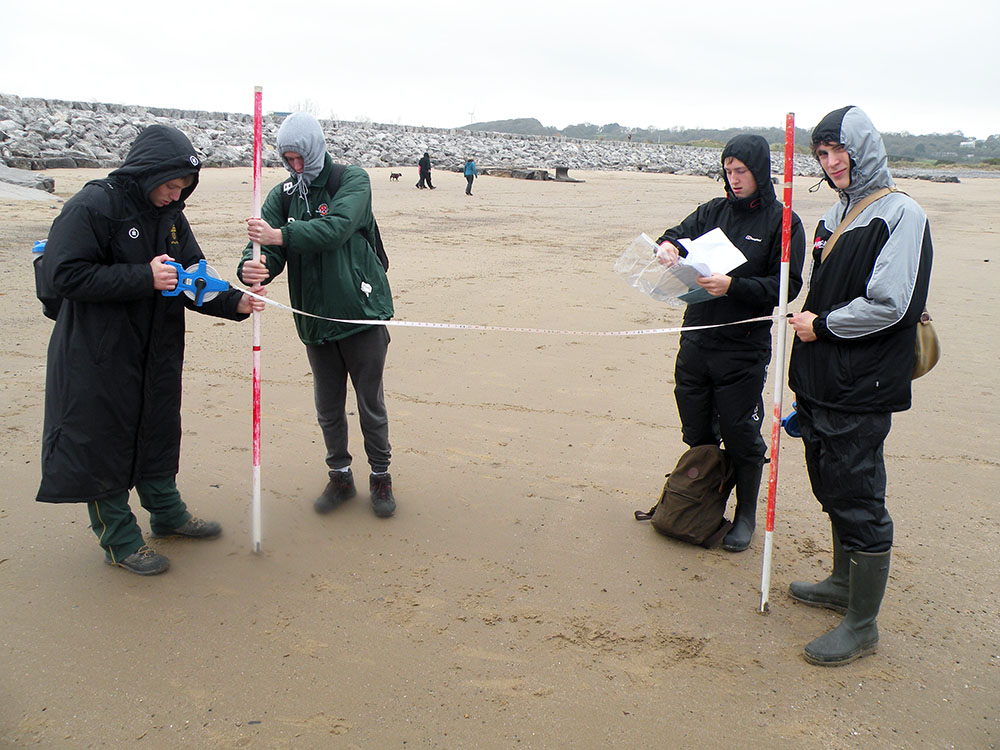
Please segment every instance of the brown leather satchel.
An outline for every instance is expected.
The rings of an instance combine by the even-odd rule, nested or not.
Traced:
[[[940,358],[940,345],[938,337],[931,321],[931,317],[925,307],[917,326],[915,344],[915,358],[912,379],[918,378],[930,371],[937,363]]]

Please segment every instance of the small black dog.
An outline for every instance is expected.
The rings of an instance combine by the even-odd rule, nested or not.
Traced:
[[[401,173],[391,173],[390,176],[390,181],[398,181],[401,176]]]

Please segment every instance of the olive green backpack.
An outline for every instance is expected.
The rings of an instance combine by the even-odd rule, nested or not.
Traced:
[[[673,471],[666,475],[666,481],[657,504],[647,512],[635,511],[636,520],[649,520],[654,528],[662,534],[690,543],[710,548],[719,543],[733,525],[723,517],[730,493],[735,485],[735,472],[733,463],[724,450],[714,445],[701,445],[689,449],[682,455]]]

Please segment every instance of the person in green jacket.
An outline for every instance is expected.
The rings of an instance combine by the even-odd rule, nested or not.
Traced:
[[[327,180],[334,169],[319,122],[306,112],[289,114],[278,130],[276,148],[292,177],[271,189],[262,207],[260,219],[247,219],[249,241],[236,273],[245,284],[267,284],[287,268],[290,303],[298,310],[327,318],[346,320],[389,320],[395,314],[387,274],[367,237],[374,237],[375,221],[372,213],[370,180],[363,168],[344,166],[339,186],[331,196]],[[347,380],[349,375],[356,394],[359,418],[371,472],[369,482],[372,507],[377,517],[391,517],[396,507],[389,470],[391,456],[383,388],[383,371],[390,337],[386,326],[336,322],[295,314],[294,321],[312,367],[317,418],[325,439],[329,483],[314,503],[315,511],[326,514],[356,495],[349,450],[346,408]],[[260,261],[252,261],[253,242],[261,244]]]

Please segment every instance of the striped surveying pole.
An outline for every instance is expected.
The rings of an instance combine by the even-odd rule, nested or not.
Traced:
[[[761,613],[767,614],[772,562],[774,525],[782,416],[782,403],[786,370],[785,345],[788,325],[786,320],[789,273],[792,207],[792,188],[794,149],[794,113],[786,113],[785,133],[784,178],[782,236],[782,255],[781,260],[777,325],[775,327],[775,363],[773,384],[774,400],[768,486],[768,494],[761,585]]]
[[[261,487],[260,454],[261,423],[260,400],[260,360],[261,312],[256,311],[252,313],[253,323],[253,345],[252,349],[253,373],[253,434],[252,457],[253,464],[252,483],[252,550],[258,554],[261,550]],[[254,90],[254,137],[253,160],[253,218],[261,218],[261,173],[262,151],[262,87],[256,86]],[[260,244],[253,241],[253,261],[260,261]]]

